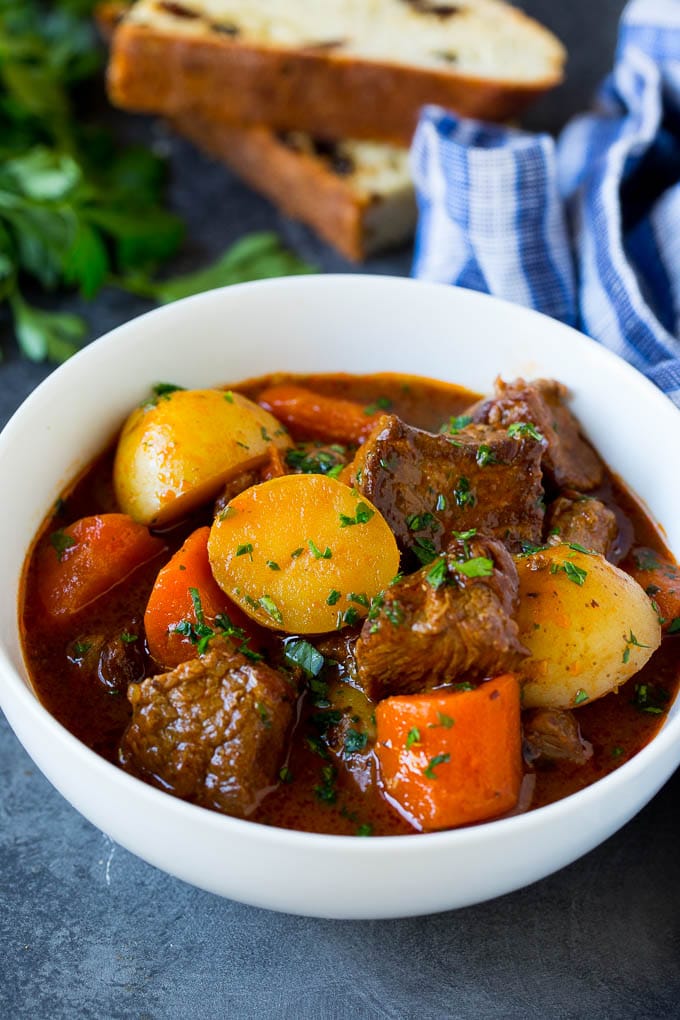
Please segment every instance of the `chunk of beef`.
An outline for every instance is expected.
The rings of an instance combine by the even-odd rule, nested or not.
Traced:
[[[606,556],[611,552],[618,534],[618,526],[616,514],[603,503],[597,499],[560,496],[548,508],[546,522],[549,544],[575,543],[587,549]]]
[[[508,384],[497,379],[495,396],[479,402],[468,411],[474,421],[504,428],[522,423],[532,424],[547,442],[542,465],[558,487],[570,487],[583,491],[590,491],[599,485],[603,479],[604,467],[598,455],[580,433],[579,424],[565,403],[568,393],[566,387],[554,380],[539,380],[527,383],[522,378]]]
[[[205,655],[181,664],[173,670],[131,685],[128,694],[134,714],[119,751],[121,764],[184,799],[238,817],[247,817],[274,783],[284,755],[284,744],[292,720],[295,692],[284,676],[261,662],[254,663],[234,650],[228,642],[216,638]]]
[[[507,432],[485,427],[460,430],[453,435],[435,435],[407,425],[395,416],[385,416],[358,452],[352,467],[354,486],[384,514],[402,550],[411,550],[424,564],[442,550],[452,531],[462,532],[474,528],[505,542],[512,551],[521,551],[524,545],[540,542],[544,513],[541,462],[543,443],[530,437],[509,437]]]
[[[462,679],[488,677],[516,668],[527,652],[518,639],[518,628],[513,616],[517,606],[518,579],[514,562],[503,544],[484,536],[452,541],[443,556],[393,585],[385,592],[382,605],[364,624],[356,645],[357,681],[369,698],[376,701],[393,694],[413,693]]]
[[[142,680],[145,674],[146,654],[142,636],[143,630],[140,620],[132,618],[114,634],[92,633],[82,635],[68,645],[67,656],[72,665],[90,678],[88,682],[98,681],[110,694],[126,695],[129,684]]]
[[[565,760],[581,765],[593,755],[592,745],[583,739],[574,713],[570,710],[550,709],[542,708],[525,712],[522,717],[523,729],[523,750],[525,761],[529,764]]]

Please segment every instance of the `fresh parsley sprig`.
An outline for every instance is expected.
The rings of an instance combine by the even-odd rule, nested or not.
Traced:
[[[178,249],[185,231],[181,220],[164,206],[165,167],[163,161],[142,146],[120,146],[99,125],[85,124],[76,105],[76,91],[98,80],[104,54],[90,16],[95,0],[21,0],[0,0],[0,305],[9,305],[20,350],[30,360],[64,361],[86,337],[87,325],[79,316],[37,307],[25,296],[39,287],[47,293],[64,288],[77,289],[86,300],[94,297],[108,283],[163,303],[206,289],[252,279],[309,272],[310,268],[284,249],[274,234],[258,234],[241,240],[212,266],[195,273],[158,281],[156,273]]]

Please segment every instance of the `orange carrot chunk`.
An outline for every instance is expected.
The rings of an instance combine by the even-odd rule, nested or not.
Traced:
[[[232,624],[235,629],[242,628],[246,618],[239,609],[225,594],[214,579],[208,558],[207,545],[210,529],[206,526],[194,531],[159,573],[147,604],[144,620],[148,648],[155,661],[164,669],[170,669],[198,655],[202,639],[209,638],[211,632],[222,634],[230,632],[214,622],[218,616]],[[244,632],[243,637],[233,634],[238,647],[248,635]]]
[[[659,617],[663,631],[673,634],[680,633],[680,567],[654,550],[644,547],[638,547],[633,550],[630,560],[625,566],[651,599]]]
[[[519,683],[514,675],[506,674],[484,683],[474,690],[453,690],[387,698],[377,705],[377,751],[383,784],[390,801],[418,830],[427,831],[446,829],[492,818],[511,810],[517,804],[522,776]]]
[[[37,555],[38,587],[39,595],[44,608],[52,617],[67,616],[76,613],[121,582],[138,567],[161,553],[166,547],[162,540],[151,535],[146,526],[134,522],[127,514],[109,513],[82,518],[69,526],[53,531]]]
[[[368,414],[359,403],[339,398],[322,396],[304,388],[293,385],[281,384],[264,390],[259,397],[258,403],[286,426],[294,437],[312,438],[327,442],[335,442],[351,445],[360,444],[373,429],[381,414]]]

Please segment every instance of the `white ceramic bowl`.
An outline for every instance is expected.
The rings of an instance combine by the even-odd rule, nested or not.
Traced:
[[[460,830],[419,836],[361,839],[290,832],[225,817],[180,801],[136,780],[101,759],[62,728],[40,705],[28,684],[17,634],[17,596],[23,561],[33,535],[63,486],[100,450],[153,383],[164,380],[195,386],[234,381],[274,371],[406,372],[459,382],[474,390],[489,391],[496,376],[555,376],[572,388],[574,410],[609,465],[642,495],[653,518],[665,526],[671,548],[680,553],[680,472],[669,472],[668,451],[680,447],[680,414],[651,384],[617,358],[567,327],[529,311],[471,292],[395,278],[329,276],[293,278],[233,287],[192,298],[134,320],[91,345],[50,376],[19,409],[0,437],[0,486],[3,541],[0,545],[0,703],[13,729],[40,769],[77,810],[126,848],[160,868],[207,890],[255,905],[302,914],[342,918],[380,918],[428,913],[468,905],[518,888],[557,870],[597,845],[630,819],[657,791],[680,761],[680,702],[673,706],[661,732],[644,750],[618,770],[580,793],[528,814]]]

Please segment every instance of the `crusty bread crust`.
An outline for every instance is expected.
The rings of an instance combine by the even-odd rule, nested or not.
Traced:
[[[370,61],[330,51],[293,50],[253,45],[223,37],[188,37],[123,20],[114,35],[108,74],[109,96],[116,106],[139,112],[208,117],[211,121],[238,124],[265,124],[276,130],[302,130],[318,137],[370,139],[409,145],[421,106],[428,104],[440,105],[470,117],[498,121],[513,117],[562,78],[562,64],[556,60],[553,73],[540,81],[521,83],[510,80],[480,79],[449,70]]]
[[[359,262],[381,247],[381,241],[386,233],[375,222],[379,204],[385,204],[385,219],[397,221],[400,235],[385,238],[393,243],[406,240],[415,225],[416,213],[414,196],[408,193],[392,197],[375,195],[352,186],[348,179],[335,173],[316,156],[289,147],[267,128],[217,124],[204,117],[184,114],[171,119],[172,127],[204,151],[224,162],[247,183],[267,197],[287,215],[302,221],[348,259]]]

